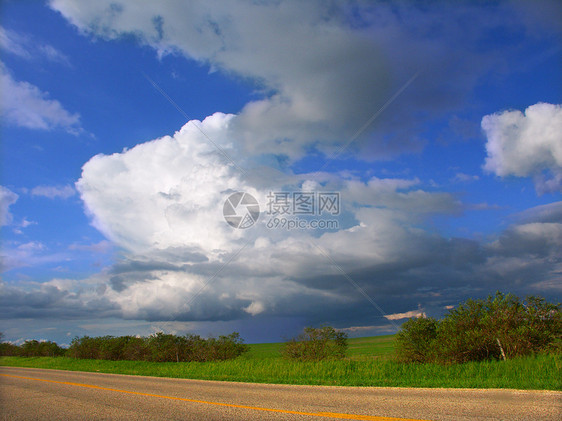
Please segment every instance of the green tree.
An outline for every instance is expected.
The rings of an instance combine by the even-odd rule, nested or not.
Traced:
[[[560,304],[549,303],[543,298],[531,296],[524,301],[513,295],[499,292],[484,299],[469,299],[451,311],[440,321],[433,319],[412,319],[404,323],[397,337],[397,352],[403,361],[418,362],[438,361],[444,363],[459,363],[492,359],[506,359],[551,350],[560,350],[562,341],[562,313]]]
[[[125,360],[148,361],[151,354],[149,345],[147,339],[143,337],[127,336],[122,338],[123,339],[122,346],[122,352],[121,357]]]
[[[340,359],[345,357],[348,345],[347,340],[347,335],[343,332],[335,330],[332,326],[325,326],[320,328],[306,327],[302,333],[286,342],[281,352],[284,357],[297,360],[306,361],[317,361],[327,359]]]
[[[414,318],[410,319],[403,324],[401,330],[397,336],[397,341],[399,345],[397,349],[397,355],[400,360],[411,362],[425,362],[432,361],[435,357],[435,341],[437,337],[437,330],[439,323],[437,319],[421,317],[422,318]]]
[[[248,351],[249,347],[244,343],[238,332],[233,332],[232,334],[224,336],[219,336],[218,339],[210,338],[207,341],[207,358],[210,360],[222,360],[233,359]]]
[[[225,336],[221,336],[217,339],[213,338],[206,340],[197,335],[178,336],[159,332],[147,338],[143,337],[126,336],[116,337],[109,336],[97,337],[77,337],[73,339],[67,353],[69,357],[89,359],[124,360],[138,360],[164,362],[201,361],[223,360],[235,358],[248,350],[248,346],[244,344],[237,332]]]
[[[2,341],[4,340],[4,336],[3,332],[0,332],[0,356],[16,356],[20,355],[21,351],[20,347],[17,346],[11,343],[6,342]]]
[[[96,338],[94,338],[87,336],[85,336],[80,338],[78,337],[73,338],[67,352],[67,355],[74,358],[85,359],[101,359],[99,348],[100,341]]]
[[[20,348],[20,355],[28,357],[34,357],[47,356],[54,357],[63,355],[65,352],[65,350],[58,346],[55,342],[47,341],[27,340]]]

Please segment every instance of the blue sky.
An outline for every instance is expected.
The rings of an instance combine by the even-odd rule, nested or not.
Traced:
[[[249,341],[276,341],[294,334],[307,325],[331,324],[353,335],[392,333],[408,316],[439,315],[468,297],[482,297],[498,289],[522,295],[535,294],[560,302],[562,287],[562,152],[561,7],[555,2],[428,3],[423,8],[413,2],[206,2],[183,5],[165,1],[141,5],[129,0],[90,2],[55,0],[48,2],[2,1],[0,18],[1,136],[2,330],[8,340],[49,339],[66,345],[75,335],[148,334],[159,331],[213,335],[238,331]],[[268,227],[267,197],[270,192],[308,193],[339,192],[341,209],[336,228],[291,230]],[[224,201],[234,192],[248,192],[258,200],[262,214],[249,229],[231,228],[222,215]],[[276,216],[294,220],[295,213]]]

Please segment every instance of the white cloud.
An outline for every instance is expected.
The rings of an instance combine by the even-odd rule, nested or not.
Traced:
[[[543,190],[548,191],[562,190],[562,106],[544,103],[538,103],[527,108],[524,113],[517,110],[501,112],[485,116],[482,120],[482,127],[487,137],[487,157],[483,169],[502,177],[513,175],[518,177],[535,176]],[[551,178],[544,179],[541,175],[545,171],[550,172]]]
[[[68,186],[38,186],[34,187],[31,191],[31,196],[39,196],[48,198],[53,199],[57,198],[66,199],[75,195],[76,193],[75,189],[71,186],[67,185]]]
[[[540,223],[531,223],[519,225],[514,228],[514,234],[526,243],[533,242],[539,240],[541,244],[547,247],[557,247],[562,244],[562,223]]]
[[[36,251],[40,251],[45,249],[45,247],[42,243],[35,241],[25,243],[21,244],[17,247],[17,249],[25,252]]]
[[[254,316],[263,312],[264,312],[265,309],[264,304],[258,301],[254,301],[248,306],[242,309],[244,310],[244,311],[253,316]]]
[[[62,64],[70,67],[70,61],[68,57],[60,51],[55,48],[51,45],[46,44],[39,47],[40,53],[50,61]]]
[[[454,182],[462,183],[466,183],[479,180],[479,176],[477,175],[472,175],[460,172],[456,174],[455,175],[452,180]]]
[[[206,253],[223,249],[236,237],[224,222],[222,214],[222,206],[228,192],[237,190],[255,192],[240,180],[240,175],[225,160],[195,126],[197,124],[214,142],[222,145],[229,150],[228,126],[232,116],[217,113],[201,122],[189,122],[172,137],[168,136],[138,145],[120,154],[95,156],[84,165],[81,179],[76,184],[88,212],[93,218],[93,225],[117,244],[131,251],[140,252],[149,249],[163,249],[180,246],[202,246]]]
[[[126,318],[140,317],[158,321],[158,317],[188,317],[201,320],[217,317],[232,318],[278,311],[280,303],[292,297],[294,306],[303,300],[337,302],[348,299],[319,286],[312,287],[300,279],[334,272],[332,268],[326,268],[326,259],[312,244],[314,233],[291,233],[281,230],[268,230],[263,221],[248,231],[236,230],[227,225],[222,214],[224,200],[234,191],[248,191],[264,204],[268,189],[281,188],[280,181],[265,174],[243,176],[208,142],[196,125],[229,153],[236,153],[229,134],[233,116],[217,113],[201,122],[189,122],[172,136],[165,136],[113,155],[97,155],[84,165],[82,175],[76,186],[95,227],[113,242],[127,251],[129,263],[115,266],[108,280],[104,296],[120,307]],[[456,209],[457,204],[450,195],[426,194],[420,190],[409,192],[418,180],[371,179],[367,184],[357,181],[341,181],[332,175],[329,182],[342,188],[342,201],[348,200],[349,208],[346,214],[352,229],[323,235],[315,241],[344,267],[397,261],[407,255],[420,255],[414,249],[424,235],[402,228],[404,213],[445,212]],[[236,258],[212,284],[204,288],[194,303],[190,301],[203,286],[248,240],[251,245]],[[314,173],[291,178],[297,191],[301,185],[320,187],[320,183],[313,183]],[[377,195],[381,196],[380,205],[391,209],[362,209],[365,203],[377,203]],[[260,188],[253,187],[248,180],[260,178]],[[364,245],[357,252],[357,244]]]
[[[68,256],[64,253],[53,253],[42,243],[38,241],[27,241],[29,242],[19,243],[5,242],[0,250],[0,270],[7,271],[15,268],[24,267],[30,267],[47,263],[58,262],[67,260]]]
[[[31,54],[27,50],[24,45],[25,41],[22,37],[12,31],[7,30],[0,26],[0,48],[5,51],[23,58],[27,59],[31,59]]]
[[[30,221],[25,218],[23,218],[22,223],[21,221],[20,227],[25,228],[31,225],[35,225],[38,223],[34,221]]]
[[[381,335],[379,334],[384,333],[391,334],[395,332],[395,327],[389,324],[385,326],[374,325],[368,326],[354,326],[338,329],[341,331],[348,332],[351,334],[360,333],[364,336],[368,336],[370,332],[370,334]]]
[[[388,275],[363,275],[359,278],[371,293],[381,285],[388,285],[398,272],[435,260],[435,250],[451,248],[447,241],[412,225],[433,214],[458,212],[462,207],[455,197],[447,193],[423,191],[417,179],[372,178],[365,183],[348,175],[316,174],[287,175],[279,179],[276,173],[250,172],[243,176],[208,142],[196,125],[231,155],[238,151],[231,139],[231,123],[235,116],[217,113],[201,122],[189,122],[172,136],[167,136],[144,143],[119,153],[95,156],[84,165],[82,175],[76,186],[95,227],[118,246],[126,250],[126,258],[104,275],[103,297],[119,307],[126,318],[198,320],[230,319],[251,316],[308,311],[331,305],[337,308],[362,300],[362,295],[341,278],[341,273],[326,259],[325,252],[345,271],[379,271]],[[264,206],[268,191],[277,191],[282,187],[286,189],[340,190],[342,203],[341,230],[330,232],[271,230],[266,228],[267,215],[262,214],[257,225],[246,231],[232,229],[224,220],[222,213],[224,201],[234,191],[250,191]],[[248,180],[259,180],[258,188]]]
[[[83,131],[80,124],[80,117],[78,113],[72,114],[65,109],[58,100],[50,99],[48,93],[42,91],[37,87],[27,82],[14,80],[3,64],[0,62],[0,85],[2,92],[2,96],[0,100],[0,111],[3,118],[7,123],[17,126],[31,129],[44,130],[51,130],[59,128],[76,135]]]
[[[422,311],[424,310],[417,309],[419,310],[412,310],[407,312],[401,313],[397,313],[391,314],[384,316],[387,320],[399,320],[407,318],[419,318],[426,317],[426,314]]]
[[[69,247],[70,250],[74,250],[85,251],[92,253],[96,253],[103,254],[109,252],[113,248],[113,244],[107,240],[103,240],[93,244],[71,244]]]
[[[38,42],[28,35],[15,32],[4,28],[0,26],[0,48],[9,53],[19,56],[19,57],[27,60],[31,60],[39,58],[44,58],[49,61],[65,65],[70,67],[70,60],[66,55],[51,45]]]
[[[0,226],[8,225],[12,223],[13,217],[9,211],[9,207],[14,204],[17,200],[19,196],[15,193],[3,186],[0,186]]]
[[[13,289],[7,290],[6,309],[31,301],[39,303],[35,308],[25,306],[13,314],[84,314],[85,308],[108,315],[155,322],[168,320],[196,322],[253,318],[297,316],[321,323],[343,320],[344,326],[355,326],[367,317],[371,326],[388,326],[388,321],[421,315],[421,311],[409,311],[422,301],[423,312],[442,311],[444,306],[484,287],[511,288],[526,279],[536,279],[535,288],[553,284],[561,267],[559,255],[562,239],[557,209],[551,207],[528,212],[524,223],[513,226],[490,245],[462,239],[447,239],[422,229],[417,222],[427,213],[455,212],[458,206],[453,198],[437,195],[418,200],[418,180],[375,178],[364,183],[354,180],[317,180],[316,188],[328,188],[330,182],[339,185],[345,209],[340,231],[322,233],[303,231],[268,230],[260,223],[246,231],[231,229],[222,218],[222,204],[231,190],[252,189],[251,185],[208,144],[191,122],[175,134],[148,142],[117,154],[96,156],[86,164],[77,186],[96,226],[125,252],[115,264],[83,283],[91,284],[78,295],[75,285],[54,284],[31,293]],[[230,152],[227,132],[232,116],[216,114],[200,123],[203,130]],[[11,264],[38,262],[49,251],[36,244],[28,243],[16,248]],[[340,267],[389,314],[385,320],[343,276]],[[313,178],[313,174],[305,174],[293,181],[296,187]],[[251,190],[257,197],[265,197],[265,187]],[[380,194],[383,204],[378,206],[375,197]],[[353,204],[350,198],[363,198]],[[87,249],[75,245],[71,249]]]

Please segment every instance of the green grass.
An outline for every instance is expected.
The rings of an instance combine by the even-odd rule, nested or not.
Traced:
[[[387,358],[393,355],[395,347],[395,335],[380,336],[359,338],[352,338],[348,340],[349,347],[347,354],[350,359],[376,358]],[[283,343],[263,343],[261,344],[249,344],[250,350],[248,353],[242,355],[240,358],[246,360],[279,358]]]
[[[362,357],[387,358],[394,355],[395,347],[395,343],[396,335],[386,335],[382,336],[349,339],[348,342],[349,345],[348,354],[351,358],[358,358]]]
[[[160,363],[128,361],[82,360],[63,357],[0,357],[0,365],[7,366],[30,367],[164,377],[268,383],[356,386],[484,388],[537,389],[562,390],[562,355],[541,355],[504,361],[494,361],[443,366],[435,364],[404,364],[385,359],[373,359],[312,362],[294,362],[278,358],[260,359],[241,359],[219,362],[197,363]]]
[[[446,366],[434,364],[402,364],[393,360],[394,338],[390,336],[350,339],[349,358],[340,361],[300,362],[288,361],[279,357],[279,350],[282,344],[260,344],[250,345],[250,352],[235,360],[203,363],[160,363],[129,361],[80,360],[64,357],[48,358],[0,357],[0,365],[139,375],[165,377],[269,383],[356,386],[479,388],[494,388],[562,390],[562,355],[541,355],[504,361],[476,362]]]

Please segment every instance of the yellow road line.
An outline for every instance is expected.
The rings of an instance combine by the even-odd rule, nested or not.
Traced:
[[[271,412],[322,417],[328,417],[342,419],[360,420],[381,421],[424,421],[422,420],[390,417],[378,416],[361,415],[341,413],[319,412],[313,412],[313,413],[280,409],[250,406],[200,400],[147,393],[116,389],[93,385],[77,383],[51,380],[13,375],[0,373],[1,376],[60,384],[68,385],[101,390],[144,396],[197,403],[219,406]]]

